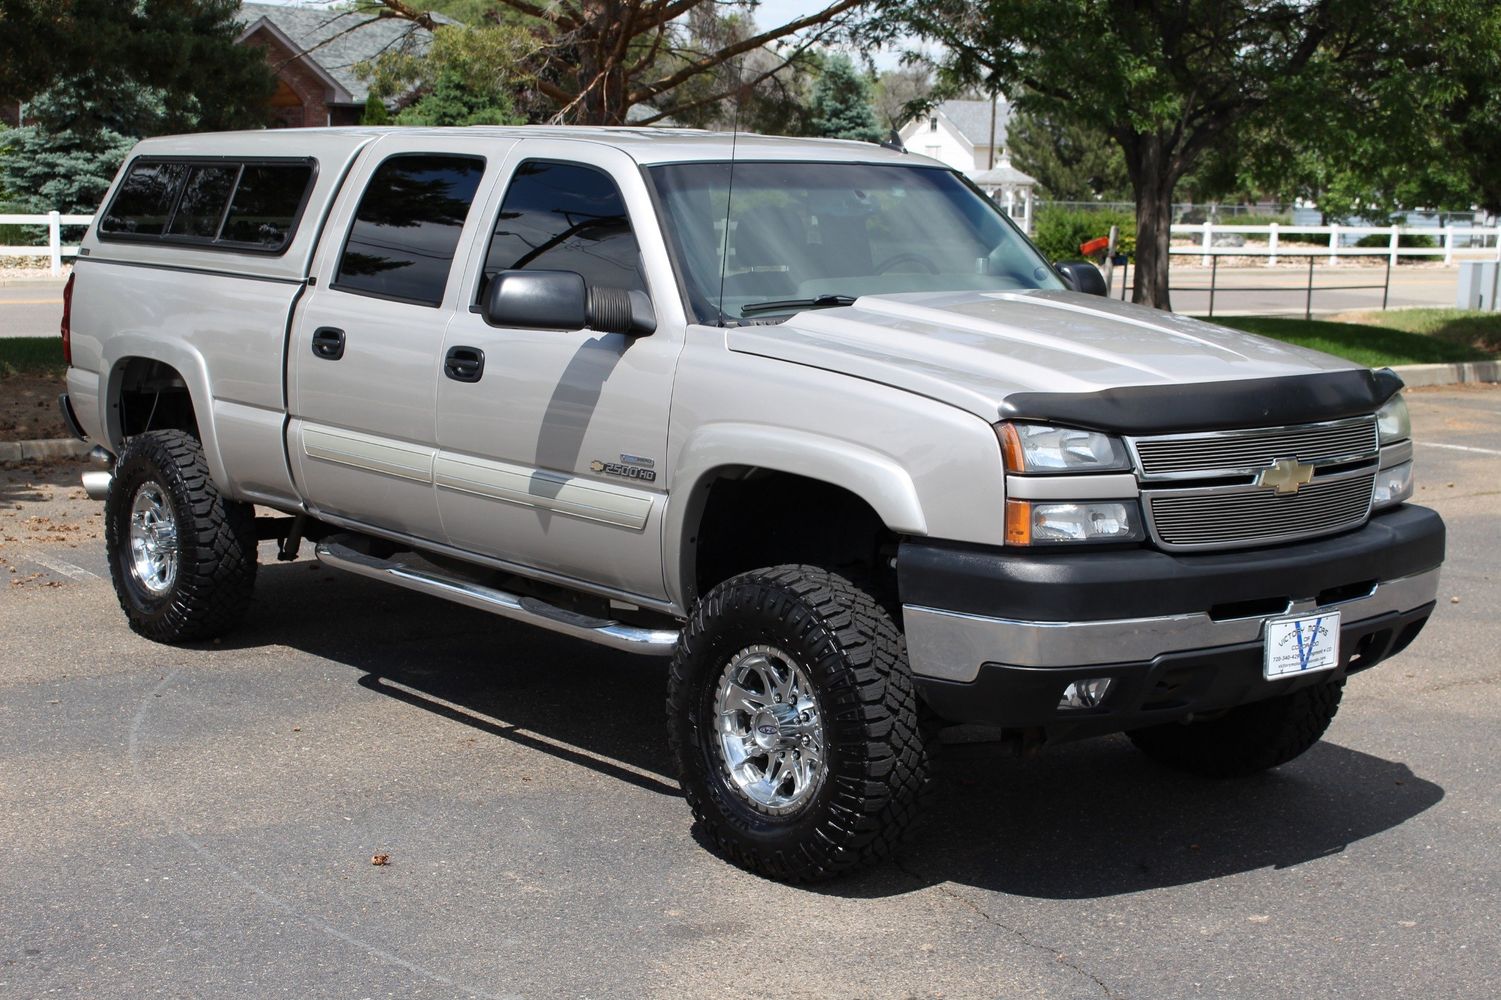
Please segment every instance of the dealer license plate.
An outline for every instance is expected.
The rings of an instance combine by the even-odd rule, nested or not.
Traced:
[[[1339,664],[1340,615],[1338,610],[1317,615],[1267,620],[1265,630],[1264,676],[1268,679],[1332,669]]]

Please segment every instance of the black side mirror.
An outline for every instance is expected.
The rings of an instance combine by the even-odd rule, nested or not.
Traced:
[[[1087,261],[1055,262],[1055,268],[1073,290],[1087,294],[1107,296],[1108,292],[1104,279],[1099,270],[1091,263]]]
[[[491,326],[577,330],[589,328],[602,332],[639,336],[655,331],[656,321],[649,297],[641,291],[599,287],[587,288],[583,277],[576,272],[556,270],[509,270],[499,272],[491,277],[483,295],[480,312]]]

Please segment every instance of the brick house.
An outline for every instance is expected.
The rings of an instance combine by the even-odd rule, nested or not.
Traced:
[[[369,93],[368,84],[355,74],[354,66],[389,51],[423,52],[430,43],[430,32],[407,22],[323,6],[300,6],[266,3],[242,3],[240,21],[245,25],[238,42],[261,47],[278,80],[273,100],[272,127],[304,127],[359,124]]]

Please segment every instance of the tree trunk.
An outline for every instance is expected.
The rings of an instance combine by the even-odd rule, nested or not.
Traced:
[[[1170,144],[1165,136],[1133,134],[1120,137],[1135,198],[1137,227],[1136,242],[1136,267],[1133,286],[1133,302],[1165,310],[1171,310],[1169,287],[1170,242],[1173,196],[1177,178],[1170,164]]]

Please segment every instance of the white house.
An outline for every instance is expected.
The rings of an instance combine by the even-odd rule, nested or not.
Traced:
[[[898,130],[905,148],[941,161],[962,172],[1022,223],[1025,229],[1031,230],[1034,179],[1017,169],[1011,164],[1006,144],[1006,128],[1011,116],[1011,106],[1003,97],[993,100],[951,100],[942,102]]]

